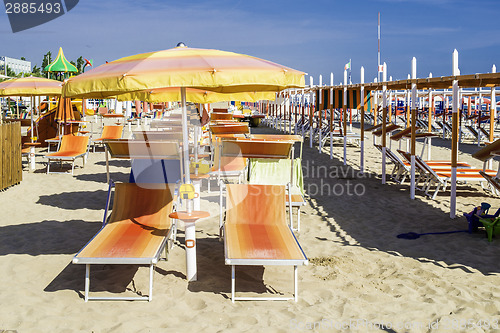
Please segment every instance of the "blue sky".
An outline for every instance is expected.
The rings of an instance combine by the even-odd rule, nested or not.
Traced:
[[[459,66],[462,74],[490,72],[493,64],[500,66],[500,0],[353,0],[349,1],[317,0],[312,2],[289,0],[217,0],[213,1],[127,0],[81,0],[74,9],[57,19],[23,32],[12,33],[7,16],[2,8],[0,24],[0,55],[18,58],[22,56],[40,66],[43,55],[50,50],[55,56],[59,46],[63,47],[66,57],[72,61],[81,56],[94,59],[96,65],[133,54],[171,48],[181,41],[192,47],[213,48],[248,54],[273,61],[309,73],[318,83],[318,76],[322,73],[324,82],[329,80],[331,71],[335,76],[334,83],[338,84],[343,78],[344,64],[352,59],[352,82],[359,82],[359,68],[365,66],[365,81],[371,81],[376,77],[377,53],[377,13],[381,12],[381,59],[388,64],[388,74],[395,79],[405,79],[410,70],[411,57],[417,57],[417,77],[427,77],[430,71],[435,76],[451,75],[451,55],[455,47],[459,52]]]

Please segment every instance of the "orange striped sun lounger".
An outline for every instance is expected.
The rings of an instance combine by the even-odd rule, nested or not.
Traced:
[[[113,183],[111,181],[102,227],[98,232],[73,258],[73,264],[86,264],[85,283],[85,301],[92,300],[152,300],[154,266],[158,263],[163,249],[167,255],[168,248],[166,245],[169,239],[175,238],[176,224],[168,216],[173,210],[173,196],[167,184],[146,184],[116,183],[112,212],[107,220],[107,215]],[[123,297],[90,297],[90,268],[91,264],[114,264],[137,265],[149,265],[150,278],[149,283],[149,294],[145,296]]]
[[[285,192],[285,185],[259,185],[231,184],[227,186],[226,205],[226,218],[224,226],[225,265],[232,265],[231,286],[231,295],[232,301],[239,300],[298,300],[298,288],[297,281],[299,265],[308,265],[308,259],[286,221]],[[235,265],[287,265],[294,266],[294,297],[235,297]]]
[[[72,165],[71,174],[73,174],[74,168],[75,159],[82,156],[83,162],[83,167],[85,164],[85,160],[88,153],[89,136],[76,136],[69,134],[63,136],[61,140],[60,148],[57,152],[46,154],[44,157],[48,159],[47,168],[47,174],[51,173],[50,172],[50,165],[51,161],[57,160],[61,162],[64,161],[71,161]],[[54,173],[62,173],[60,172],[51,172]]]
[[[100,144],[103,145],[105,139],[111,140],[114,139],[119,139],[122,137],[123,129],[123,125],[109,126],[107,125],[103,127],[103,130],[100,138],[93,140],[92,139],[93,149],[94,153],[95,151],[96,144]]]
[[[425,194],[429,196],[433,199],[435,199],[440,189],[446,190],[448,183],[451,179],[451,165],[446,162],[440,163],[436,166],[422,160],[419,156],[415,156],[415,164],[421,175],[425,175],[426,179],[426,185],[424,186]],[[493,176],[497,173],[493,170],[487,170],[468,168],[463,168],[457,167],[456,182],[465,182],[478,181],[482,183],[485,180],[480,172]],[[429,194],[429,190],[433,185],[437,185],[433,194]],[[407,160],[409,158],[408,153],[399,151]]]

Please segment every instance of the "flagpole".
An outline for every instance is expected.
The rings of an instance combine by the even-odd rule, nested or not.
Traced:
[[[381,37],[380,30],[380,12],[378,12],[378,61],[377,74],[378,82],[380,82],[380,71],[379,69],[381,64],[380,61],[380,35]]]

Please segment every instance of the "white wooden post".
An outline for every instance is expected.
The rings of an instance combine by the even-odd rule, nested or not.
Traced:
[[[330,118],[328,126],[329,126],[330,134],[329,132],[330,138],[330,159],[333,159],[333,132],[331,126],[330,128],[330,123],[334,122],[333,121],[334,112],[333,111],[333,95],[334,75],[335,74],[331,73],[330,78],[330,105],[332,106],[330,110]]]
[[[411,180],[410,195],[411,199],[415,199],[415,143],[415,124],[414,120],[415,118],[413,114],[416,113],[417,87],[416,82],[412,82],[411,93],[411,115],[412,113],[411,120],[412,133],[411,142]],[[412,62],[412,80],[416,80],[417,77],[416,72],[416,66],[417,66],[415,57],[413,57]]]
[[[364,115],[366,111],[366,107],[364,103],[364,85],[365,81],[364,72],[364,67],[361,67],[360,73],[361,77],[361,85],[362,83],[360,90],[360,100],[361,106],[363,110],[363,114],[361,114],[361,131],[360,150],[360,169],[361,173],[364,173],[364,120]]]
[[[344,80],[343,101],[343,125],[345,125],[347,121],[346,116],[347,118],[347,111],[346,113],[347,107],[347,70],[344,70]],[[346,126],[343,126],[343,133],[344,139],[343,143],[344,149],[343,160],[343,164],[346,165],[347,136],[346,130]]]
[[[458,144],[457,140],[456,135],[458,128],[458,113],[459,95],[459,91],[458,80],[453,80],[452,89],[453,96],[452,103],[452,111],[453,115],[452,128],[452,153],[451,160],[452,164],[451,171],[451,183],[450,206],[450,218],[455,218],[456,214],[456,185],[457,163],[457,156]],[[453,53],[452,60],[452,75],[456,76],[460,75],[460,71],[458,65],[458,51],[455,49]]]
[[[314,103],[314,99],[313,82],[313,78],[314,77],[310,76],[310,91],[309,110],[310,130],[309,145],[311,149],[313,145],[313,125],[314,113],[311,116],[311,112],[314,112],[313,107]]]

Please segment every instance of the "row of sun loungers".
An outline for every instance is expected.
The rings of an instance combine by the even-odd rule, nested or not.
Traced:
[[[212,156],[211,172],[215,172],[220,186],[220,195],[225,197],[225,207],[221,206],[221,216],[226,216],[221,225],[224,242],[225,264],[231,266],[231,300],[269,300],[298,299],[297,267],[309,263],[306,256],[293,232],[292,208],[300,208],[305,202],[299,186],[292,187],[293,179],[301,179],[299,159],[294,158],[292,146],[297,139],[290,136],[260,136],[247,133],[229,133],[237,127],[229,125],[230,129],[217,134],[212,132],[212,155],[218,154],[217,158]],[[86,265],[85,282],[85,300],[152,300],[154,270],[165,251],[165,257],[169,248],[167,244],[175,239],[176,221],[167,217],[182,200],[176,196],[176,185],[170,184],[171,180],[162,178],[153,185],[134,174],[136,184],[116,183],[112,211],[109,217],[107,211],[111,196],[112,180],[106,206],[102,229],[74,256],[73,263]],[[124,297],[90,296],[90,266],[98,264],[138,264],[149,265],[150,278],[149,293],[138,297]],[[240,265],[285,265],[294,267],[294,288],[293,297],[236,297],[236,267]],[[152,141],[149,133],[137,132],[134,140],[115,139],[103,141],[106,148],[106,157],[118,158],[171,160],[178,161],[182,173],[181,152],[178,141],[171,139],[161,140],[158,134]],[[229,173],[223,171],[236,158],[251,159],[245,166],[244,170],[251,171],[248,184],[226,184]],[[278,177],[271,176],[276,172],[280,172]],[[265,184],[272,178],[273,183]],[[273,159],[269,164],[266,159]],[[298,221],[297,230],[301,227]],[[133,167],[132,172],[138,169]]]

